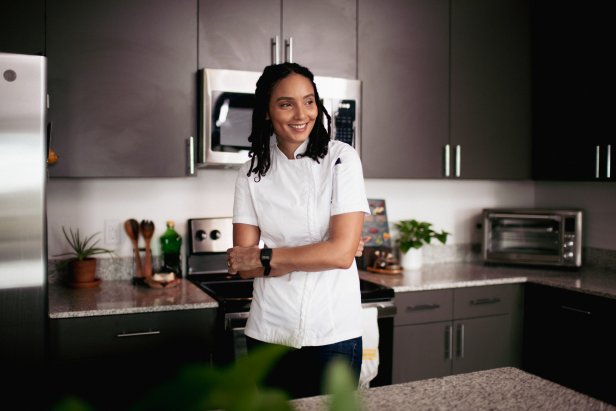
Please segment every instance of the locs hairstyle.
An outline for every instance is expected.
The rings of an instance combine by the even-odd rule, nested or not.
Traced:
[[[271,121],[266,118],[273,87],[282,79],[293,73],[301,75],[310,80],[314,88],[315,94],[315,99],[318,109],[318,114],[313,128],[309,136],[309,141],[305,152],[300,156],[306,156],[317,162],[327,154],[331,130],[331,118],[320,99],[312,72],[307,68],[295,63],[283,63],[266,67],[257,82],[255,94],[255,103],[252,118],[252,130],[248,139],[251,144],[250,152],[251,162],[247,175],[255,174],[255,181],[259,181],[267,172],[271,166],[270,149],[270,138],[274,131]],[[327,119],[327,129],[323,122],[323,114]]]

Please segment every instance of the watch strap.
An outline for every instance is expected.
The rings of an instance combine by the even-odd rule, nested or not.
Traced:
[[[274,251],[270,248],[262,248],[260,251],[260,259],[261,263],[264,268],[263,276],[269,276],[271,269],[270,260],[271,262],[272,255],[272,251]]]

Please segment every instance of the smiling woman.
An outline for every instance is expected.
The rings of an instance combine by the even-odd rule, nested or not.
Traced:
[[[253,297],[245,330],[249,352],[262,346],[280,345],[292,348],[274,367],[264,385],[281,388],[295,398],[320,394],[325,370],[334,359],[341,358],[353,369],[356,385],[360,374],[362,358],[362,312],[359,279],[354,257],[361,246],[360,238],[365,213],[369,214],[360,159],[353,147],[340,141],[330,139],[331,118],[321,100],[311,72],[306,68],[294,63],[267,66],[257,83],[250,139],[252,159],[240,169],[236,184],[233,224],[234,247],[227,251],[229,272],[245,278],[254,278]]]

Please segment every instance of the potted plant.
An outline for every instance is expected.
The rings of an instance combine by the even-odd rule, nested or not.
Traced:
[[[71,286],[81,286],[85,287],[98,285],[100,281],[96,279],[96,259],[92,256],[100,254],[108,254],[113,255],[113,251],[96,246],[100,240],[93,240],[98,233],[88,236],[82,237],[78,229],[74,231],[70,228],[68,232],[62,227],[63,234],[72,251],[56,255],[57,256],[73,256],[68,261],[70,280]]]
[[[421,267],[422,261],[420,250],[424,245],[429,244],[435,239],[445,244],[449,233],[443,230],[439,232],[432,229],[432,224],[427,222],[423,222],[412,219],[410,220],[402,220],[395,224],[398,234],[397,243],[399,247],[401,264],[403,268],[411,269]]]

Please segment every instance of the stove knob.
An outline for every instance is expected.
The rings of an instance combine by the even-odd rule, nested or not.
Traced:
[[[207,239],[207,235],[205,231],[203,230],[198,230],[195,234],[197,240],[199,241],[203,241]]]
[[[221,232],[217,230],[212,230],[210,233],[210,237],[212,240],[216,240],[220,238],[221,236]]]

